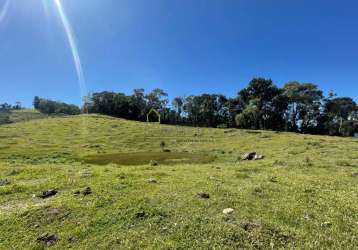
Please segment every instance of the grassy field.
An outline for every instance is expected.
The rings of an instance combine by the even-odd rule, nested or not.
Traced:
[[[41,119],[0,126],[0,249],[62,249],[70,247],[74,249],[297,249],[358,249],[358,139],[230,129],[200,129],[140,123],[96,115]],[[264,160],[254,161],[240,161],[240,155],[250,151],[255,151],[265,156]],[[36,240],[45,233],[54,234],[58,239],[48,243]],[[40,194],[47,189],[56,189],[59,193],[46,199],[41,198]],[[198,192],[207,192],[210,198],[203,198],[198,196]],[[230,214],[222,214],[227,207],[235,210]],[[82,191],[90,186],[92,193],[84,195]]]
[[[33,109],[22,109],[20,110],[11,110],[10,114],[9,112],[10,122],[12,122],[13,123],[27,121],[35,119],[47,118],[47,115],[41,113]]]

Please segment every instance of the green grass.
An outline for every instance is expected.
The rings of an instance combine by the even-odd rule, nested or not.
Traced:
[[[269,132],[228,129],[200,129],[140,123],[96,115],[57,118],[48,118],[0,126],[0,249],[62,249],[70,247],[74,249],[295,249],[357,249],[358,221],[358,177],[353,174],[358,172],[358,139]],[[36,242],[36,238],[44,233],[56,234],[59,240],[52,246]],[[266,156],[262,161],[238,161],[242,153],[255,151]],[[42,199],[37,196],[47,189],[57,189],[59,194],[47,199]],[[74,192],[83,190],[87,186],[91,187],[93,194],[75,196]],[[198,192],[209,192],[210,199],[198,198]],[[234,214],[225,215],[221,212],[226,208],[234,208]],[[171,152],[162,152],[161,141],[165,141],[165,149]],[[159,161],[157,166],[149,165],[150,160]]]
[[[16,123],[17,122],[22,122],[31,120],[36,119],[46,118],[48,116],[32,109],[22,109],[20,110],[12,110],[9,115],[10,117],[10,122]]]

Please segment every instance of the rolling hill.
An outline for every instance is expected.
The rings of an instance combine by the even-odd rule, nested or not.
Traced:
[[[76,249],[290,249],[357,249],[358,227],[358,139],[245,130],[182,127],[142,123],[98,115],[82,115],[78,116],[40,119],[0,126],[0,249],[40,249],[48,247],[55,249],[71,248]],[[250,161],[240,160],[243,154],[252,151],[265,155],[264,160]]]

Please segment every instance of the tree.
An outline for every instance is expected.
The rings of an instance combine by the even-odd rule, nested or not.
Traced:
[[[40,100],[41,99],[37,96],[34,97],[33,105],[36,110],[39,109]]]
[[[271,79],[255,78],[250,81],[249,85],[238,93],[239,97],[238,97],[244,104],[244,111],[246,108],[251,115],[255,120],[250,122],[251,128],[256,129],[280,129],[283,125],[282,119],[277,118],[282,117],[287,104],[284,97],[282,95],[283,91],[274,85]],[[257,112],[253,115],[252,112]]]
[[[144,89],[134,89],[132,96],[130,98],[130,105],[132,112],[132,118],[136,120],[140,120],[144,121],[147,109],[147,102],[146,104]]]
[[[168,95],[164,90],[157,88],[153,90],[150,93],[145,96],[146,98],[147,104],[147,108],[146,112],[147,112],[152,108],[153,108],[160,113],[162,118],[163,122],[167,122],[169,114],[166,108],[169,101],[168,98],[167,100]]]
[[[161,89],[157,88],[153,90],[148,94],[146,95],[147,103],[148,108],[153,108],[159,111],[166,107],[168,103],[168,99],[167,98],[168,94]]]
[[[50,114],[61,114],[72,115],[76,115],[80,114],[81,110],[78,106],[64,103],[41,98],[38,98],[38,103],[36,104],[37,108],[41,113]]]
[[[356,102],[352,98],[348,97],[341,97],[337,98],[328,98],[325,103],[324,108],[324,113],[326,116],[326,127],[335,127],[337,131],[331,131],[331,133],[343,135],[352,135],[354,130],[354,123],[352,122],[355,117],[356,113],[358,109]]]
[[[10,117],[9,115],[11,107],[12,106],[6,103],[2,103],[4,104],[0,104],[0,125],[3,124],[11,123]]]
[[[323,92],[319,89],[317,85],[310,83],[300,83],[296,81],[286,83],[284,87],[284,93],[288,99],[287,121],[289,125],[289,130],[294,131],[300,130],[301,132],[305,132],[315,126],[317,126],[317,120],[320,114],[321,103],[323,96]]]
[[[173,101],[172,100],[172,104],[175,109],[175,114],[176,112],[175,118],[175,122],[177,123],[181,121],[181,115],[183,110],[184,102],[184,98],[182,97],[175,97]]]

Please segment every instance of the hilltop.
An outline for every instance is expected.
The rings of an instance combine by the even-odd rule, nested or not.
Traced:
[[[81,115],[77,116],[46,118],[0,126],[0,249],[38,249],[46,245],[35,240],[44,233],[54,234],[57,239],[53,244],[53,249],[61,249],[69,246],[75,249],[156,249],[160,248],[189,249],[227,248],[262,249],[274,248],[343,249],[357,249],[358,221],[358,139],[246,130],[183,127],[143,123],[99,115]],[[241,154],[254,151],[265,156],[262,161],[240,161]],[[38,195],[48,189],[56,189],[59,193],[44,200]],[[235,211],[228,215],[222,214],[224,208],[231,208]],[[199,192],[206,192],[210,197],[198,196]],[[83,194],[88,186],[91,192]]]

